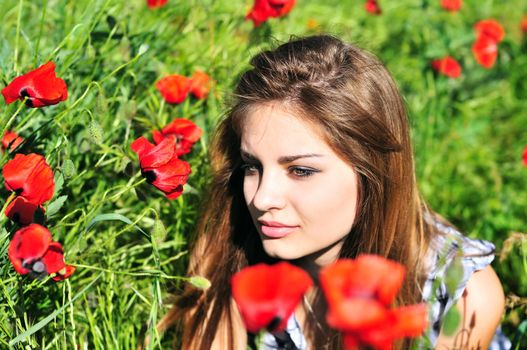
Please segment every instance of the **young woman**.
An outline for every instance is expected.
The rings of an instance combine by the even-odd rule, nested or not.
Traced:
[[[211,149],[213,176],[211,187],[191,255],[189,274],[207,277],[213,285],[205,293],[189,289],[163,321],[161,328],[180,320],[184,326],[183,349],[246,349],[248,338],[230,291],[230,277],[244,267],[255,263],[287,260],[309,272],[315,280],[319,269],[340,258],[353,258],[362,253],[377,254],[402,263],[408,272],[397,302],[398,306],[426,300],[430,302],[430,348],[447,349],[483,349],[500,344],[499,336],[494,336],[503,311],[504,297],[500,282],[490,266],[494,246],[490,243],[466,238],[428,209],[417,191],[407,118],[402,99],[388,71],[375,57],[334,37],[322,35],[293,40],[273,50],[260,53],[251,60],[252,68],[242,75],[235,91],[233,107],[220,125]],[[316,286],[304,299],[288,322],[288,334],[298,349],[341,349],[341,338],[325,322],[326,306],[319,290]],[[453,336],[447,337],[440,332],[441,322],[447,310],[454,305],[460,309],[463,321]],[[442,282],[446,268],[457,258],[465,274],[451,296]],[[278,348],[280,341],[270,334],[265,334],[263,348]],[[407,341],[397,345],[402,348],[410,347]]]

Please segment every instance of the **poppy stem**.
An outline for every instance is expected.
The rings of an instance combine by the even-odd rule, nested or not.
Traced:
[[[47,2],[49,2],[47,0],[43,0],[42,9],[42,13],[38,35],[36,39],[34,61],[34,66],[37,66],[38,60],[38,55],[40,42],[43,30],[44,21],[46,17]]]
[[[136,187],[145,182],[146,182],[146,178],[143,178],[143,176],[140,180],[130,185],[130,184],[125,185],[124,188],[119,191],[110,197],[108,198],[111,202],[112,201],[116,199],[122,194]]]
[[[23,5],[24,0],[20,0],[19,2],[19,6],[17,19],[17,23],[15,39],[15,44],[13,62],[13,69],[16,73],[17,71],[18,51],[20,33],[21,21]]]
[[[17,109],[4,126],[2,130],[2,132],[0,136],[4,135],[7,129],[10,127],[14,120],[21,110],[25,105],[25,99],[24,102],[19,104],[18,108]]]

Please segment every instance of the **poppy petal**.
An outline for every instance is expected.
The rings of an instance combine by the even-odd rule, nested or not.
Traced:
[[[176,138],[176,152],[179,157],[190,152],[193,144],[199,140],[202,134],[202,130],[190,120],[182,118],[177,118],[161,130],[161,132],[155,131],[153,133],[154,142],[159,143],[166,137],[172,136]]]
[[[19,136],[15,133],[10,131],[6,131],[3,136],[2,139],[2,149],[5,150],[9,149],[11,151],[15,150],[24,140],[23,138]]]
[[[445,56],[444,58],[438,59],[432,61],[432,67],[438,72],[451,78],[458,78],[461,74],[461,67],[457,61],[453,58],[449,56]]]
[[[208,94],[210,90],[211,80],[209,75],[202,71],[195,71],[190,79],[190,91],[196,98],[200,99],[204,99]]]
[[[171,104],[178,104],[183,102],[186,98],[191,89],[190,80],[186,77],[181,75],[174,74],[165,77],[159,80],[155,85],[158,90],[162,95],[166,101]]]
[[[486,19],[477,22],[474,26],[474,30],[475,30],[478,36],[484,35],[491,39],[496,43],[498,43],[503,40],[504,36],[505,36],[505,32],[503,28],[500,23],[493,19]]]
[[[281,262],[274,265],[259,264],[245,268],[234,275],[231,280],[233,297],[237,304],[246,327],[249,332],[256,333],[260,330],[267,328],[272,332],[277,332],[285,329],[289,316],[291,315],[304,294],[314,283],[305,271],[286,262]]]
[[[147,0],[147,6],[152,9],[159,8],[165,6],[168,1],[169,0]]]
[[[5,185],[8,190],[16,192],[19,195],[24,197],[29,201],[35,204],[39,205],[51,199],[54,193],[54,182],[53,171],[46,162],[44,156],[32,153],[27,155],[20,154],[16,154],[14,158],[5,164],[2,173],[5,180]]]
[[[5,211],[5,215],[13,221],[21,225],[28,225],[35,222],[35,215],[37,211],[41,211],[43,217],[44,210],[41,206],[28,201],[27,199],[21,196],[17,196],[14,200],[10,202]]]
[[[153,145],[145,137],[140,137],[131,144],[131,149],[136,153],[137,153],[140,160],[141,168],[144,170],[149,170],[163,165],[169,162],[175,155],[176,140],[172,138],[167,138],[157,145]]]
[[[62,245],[58,242],[51,242],[45,254],[43,255],[42,260],[46,268],[47,273],[50,274],[55,273],[62,269],[66,266],[64,262],[64,255]]]
[[[373,299],[357,298],[346,298],[339,302],[338,305],[333,305],[329,310],[327,317],[328,324],[336,329],[347,331],[355,331],[378,325],[385,321],[388,316],[388,311],[384,305]]]
[[[485,35],[479,35],[476,41],[472,47],[472,51],[475,58],[478,63],[485,68],[490,69],[494,65],[497,58],[497,45],[495,40]]]
[[[459,11],[462,5],[462,0],[441,0],[441,7],[446,10],[449,11],[456,12],[454,11]]]
[[[66,83],[61,79],[56,76],[55,69],[55,63],[49,62],[36,69],[16,78],[1,91],[7,104],[11,103],[18,99],[22,100],[27,97],[28,103],[31,107],[41,107],[56,104],[67,99],[68,96]]]
[[[270,18],[273,17],[280,17],[284,16],[289,13],[295,4],[295,0],[255,0],[254,5],[246,16],[246,20],[252,20],[255,27],[259,26]]]

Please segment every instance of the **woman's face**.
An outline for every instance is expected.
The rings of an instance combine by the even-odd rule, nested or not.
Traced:
[[[358,191],[358,182],[357,175],[352,166],[338,156],[325,141],[316,127],[287,111],[283,104],[275,103],[253,107],[242,123],[241,154],[244,165],[244,196],[253,221],[262,240],[265,251],[272,257],[288,260],[308,258],[320,266],[325,266],[336,259],[345,237],[350,231],[355,220]]]

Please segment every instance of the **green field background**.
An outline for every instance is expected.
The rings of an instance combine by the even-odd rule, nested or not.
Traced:
[[[518,340],[526,330],[527,264],[527,169],[521,162],[522,153],[527,144],[527,36],[520,31],[520,21],[527,12],[527,1],[466,0],[458,13],[445,12],[435,0],[380,1],[383,13],[375,17],[364,11],[364,0],[299,0],[287,17],[270,20],[256,30],[244,17],[252,5],[251,0],[170,0],[166,6],[152,11],[143,0],[1,0],[0,15],[0,88],[8,84],[13,78],[51,60],[57,64],[57,73],[68,85],[69,100],[54,106],[37,109],[23,108],[20,102],[7,105],[0,99],[0,131],[14,130],[28,140],[24,150],[43,154],[55,172],[57,187],[54,199],[47,205],[47,227],[64,246],[67,262],[76,266],[76,272],[67,281],[35,280],[15,274],[6,254],[10,236],[16,228],[2,215],[0,223],[0,349],[92,349],[134,349],[147,333],[153,339],[150,348],[169,349],[176,332],[156,334],[155,325],[171,306],[171,295],[180,292],[188,280],[184,277],[189,239],[193,234],[201,202],[210,177],[206,146],[218,120],[224,115],[237,75],[247,68],[250,56],[293,36],[329,32],[375,53],[390,68],[404,96],[411,122],[419,186],[429,205],[469,236],[494,241],[499,253],[493,265],[501,279],[509,301],[502,327],[518,348],[525,346]],[[142,180],[137,157],[128,146],[139,136],[151,137],[151,131],[162,127],[175,118],[189,118],[204,130],[204,136],[184,158],[191,164],[192,173],[181,197],[171,202]],[[198,69],[206,72],[216,81],[206,100],[188,98],[180,105],[167,105],[154,85],[161,77],[175,73],[189,76]],[[474,22],[491,17],[502,23],[505,33],[494,68],[486,69],[477,64],[470,49],[475,39]],[[449,54],[459,60],[464,70],[458,80],[439,75],[432,70],[430,60]],[[2,187],[0,201],[3,205],[10,194]],[[1,167],[10,159],[6,152],[0,160]]]

